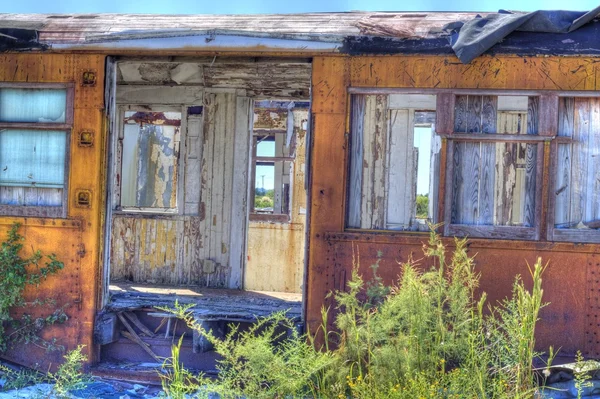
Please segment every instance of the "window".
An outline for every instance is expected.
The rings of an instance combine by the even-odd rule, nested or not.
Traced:
[[[289,222],[290,216],[291,193],[295,144],[295,138],[292,111],[294,103],[286,102],[264,101],[256,103],[254,110],[253,139],[251,171],[251,207],[250,220],[259,221]]]
[[[40,84],[32,85],[10,85],[0,87],[0,215],[56,217],[66,217],[67,171],[69,134],[72,126],[72,102],[70,94],[71,89],[63,85]]]
[[[436,102],[436,95],[404,94],[378,95],[365,94],[356,94],[352,96],[350,151],[350,169],[348,187],[347,226],[351,228],[420,231],[428,231],[428,223],[435,223],[437,219],[437,211],[439,176],[439,154],[441,147],[440,137],[435,134]]]
[[[558,134],[553,147],[554,188],[550,193],[550,199],[554,209],[549,228],[550,239],[559,241],[600,242],[600,98],[583,98],[563,97],[559,99],[558,116]]]
[[[449,235],[531,240],[539,238],[540,210],[538,206],[541,189],[541,166],[543,145],[538,136],[538,115],[539,97],[516,96],[457,95],[454,101],[454,132],[449,136],[445,220],[445,233]]]
[[[181,117],[181,112],[170,111],[166,112],[153,112],[133,110],[126,110],[123,115],[123,127],[118,144],[121,150],[121,158],[120,205],[122,210],[132,211],[177,212],[178,161],[179,157]]]

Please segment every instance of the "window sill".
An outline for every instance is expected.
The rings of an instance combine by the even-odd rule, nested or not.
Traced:
[[[537,229],[533,227],[505,226],[473,225],[449,224],[444,230],[444,235],[448,236],[492,239],[515,240],[521,241],[526,240],[532,241],[539,240],[539,233]]]
[[[549,230],[548,236],[548,240],[551,241],[569,242],[576,243],[600,243],[600,230],[590,229],[565,229],[553,228]]]
[[[62,219],[66,218],[66,209],[62,206],[34,206],[12,205],[0,205],[0,216],[34,217],[45,218],[53,218]]]
[[[249,218],[250,222],[260,222],[283,223],[290,223],[290,216],[286,214],[268,214],[250,213]]]

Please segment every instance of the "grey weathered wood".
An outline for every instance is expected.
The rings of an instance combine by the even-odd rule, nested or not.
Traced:
[[[525,185],[523,196],[524,196],[524,206],[523,225],[530,227],[536,225],[536,200],[537,170],[537,153],[538,149],[537,145],[527,144],[526,149]],[[528,102],[527,125],[527,135],[537,135],[539,130],[538,126],[539,122],[539,97],[530,97]]]
[[[494,200],[496,160],[496,144],[492,143],[481,143],[480,149],[481,153],[481,174],[479,200],[479,211],[477,224],[492,225],[494,221]],[[482,122],[481,129],[483,133],[490,134],[496,133],[497,121],[497,97],[493,96],[482,96]]]
[[[504,226],[481,226],[471,225],[451,224],[448,229],[448,234],[453,236],[462,237],[466,236],[473,237],[477,237],[493,239],[528,240],[537,240],[537,229],[532,227]]]
[[[468,96],[462,95],[460,96],[456,96],[455,102],[454,115],[454,132],[459,133],[467,133],[467,116]]]
[[[156,104],[160,105],[173,104],[201,104],[203,97],[203,88],[196,86],[134,86],[120,85],[117,87],[116,100],[117,104]]]
[[[250,160],[251,132],[253,120],[253,100],[245,97],[238,97],[236,101],[235,128],[233,155],[234,159],[231,213],[231,229],[229,258],[228,262],[231,268],[231,274],[228,288],[242,288],[242,278],[245,261],[249,207],[249,185],[248,172],[250,168]]]
[[[361,216],[361,228],[372,229],[379,229],[385,227],[385,204],[386,175],[387,133],[387,95],[367,96],[365,107],[365,115],[363,131],[363,170]]]
[[[455,95],[452,93],[441,93],[436,95],[436,122],[435,129],[438,134],[452,134],[455,130],[455,125],[454,121],[455,113]]]
[[[364,119],[366,96],[362,95],[354,95],[352,98],[351,120],[350,125],[351,129],[350,136],[350,149],[351,153],[350,158],[349,184],[348,205],[348,227],[360,228],[361,224],[361,217],[363,166],[363,141]]]
[[[414,216],[415,200],[414,158],[414,121],[414,109],[406,109],[390,111],[390,132],[389,155],[387,205],[387,222],[386,227],[390,229],[408,229]]]
[[[589,149],[588,145],[589,141],[589,128],[590,105],[588,99],[576,98],[574,104],[574,122],[573,139],[577,141],[573,146],[571,172],[571,193],[570,222],[584,222],[588,190],[587,181]]]
[[[393,94],[389,96],[389,109],[408,109],[410,108],[420,110],[436,110],[436,95],[426,94]]]
[[[558,117],[559,113],[558,110],[559,98],[557,94],[543,94],[539,96],[539,110],[538,114],[539,118],[537,133],[544,136],[552,136],[556,134],[558,127]]]

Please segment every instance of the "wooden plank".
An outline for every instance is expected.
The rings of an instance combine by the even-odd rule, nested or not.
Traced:
[[[454,126],[453,131],[457,133],[467,133],[467,116],[468,96],[460,95],[462,96],[456,96],[454,112]]]
[[[479,199],[479,211],[477,224],[492,225],[494,221],[494,201],[496,161],[496,144],[492,143],[481,143],[480,152],[481,150],[481,175]],[[482,96],[482,123],[481,128],[483,133],[490,134],[495,134],[497,125],[497,111],[498,101],[496,96]]]
[[[553,93],[551,94],[543,94],[539,96],[539,110],[538,114],[539,118],[537,134],[544,136],[553,136],[556,134],[558,127],[558,116],[559,96]]]
[[[366,100],[366,96],[362,95],[354,95],[352,98],[352,104],[350,128],[350,163],[349,180],[348,207],[348,227],[356,228],[360,228],[361,224],[362,206],[363,153],[364,155],[363,140],[364,123]]]
[[[202,148],[203,134],[202,130],[203,124],[203,120],[202,116],[193,115],[188,117],[187,126],[187,142],[185,156],[184,198],[185,204],[184,214],[189,215],[197,215],[199,211],[200,198],[201,192],[201,182]]]
[[[414,185],[412,183],[414,156],[413,150],[414,146],[414,133],[413,124],[414,110],[391,110],[389,119],[390,127],[390,135],[388,179],[389,183],[387,197],[387,222],[386,227],[392,229],[409,229],[411,221],[412,210],[415,206]]]
[[[523,224],[528,227],[532,227],[536,225],[536,204],[537,194],[536,185],[538,184],[537,155],[538,149],[537,145],[527,144],[526,149],[525,185],[524,190]],[[527,119],[527,135],[537,135],[539,131],[538,125],[539,123],[539,97],[529,97]]]
[[[231,229],[229,259],[228,263],[231,269],[231,275],[228,288],[242,288],[242,279],[245,257],[249,210],[248,205],[249,181],[248,176],[250,157],[251,133],[253,118],[253,100],[246,97],[238,97],[236,101],[235,122],[235,136],[233,152],[234,165],[233,170],[232,202],[231,207]]]
[[[436,110],[436,95],[428,94],[393,94],[389,96],[389,109],[415,109],[420,111],[431,110]]]
[[[466,142],[461,144],[462,158],[460,168],[454,173],[460,173],[464,175],[466,183],[463,187],[461,205],[462,218],[459,223],[469,225],[477,223],[479,217],[481,172],[481,144],[477,142],[471,143]],[[469,96],[467,103],[467,133],[481,133],[482,96]]]
[[[387,184],[387,172],[386,168],[387,164],[388,146],[388,99],[388,95],[376,95],[375,122],[375,140],[373,149],[374,153],[373,188],[372,207],[373,211],[372,228],[380,229],[385,227],[386,219],[386,204],[385,195]]]
[[[116,100],[117,104],[196,104],[201,104],[203,97],[203,88],[198,86],[159,86],[119,85],[117,88]]]
[[[588,189],[587,185],[587,181],[589,149],[588,145],[589,141],[590,104],[588,99],[582,98],[576,98],[574,102],[574,128],[573,139],[577,141],[573,145],[571,175],[572,192],[570,214],[569,220],[572,223],[584,222]]]
[[[435,129],[438,134],[452,134],[455,130],[454,115],[455,117],[455,100],[456,96],[452,93],[440,93],[436,95],[436,122]]]
[[[600,101],[597,97],[590,100],[590,119],[589,144],[588,173],[587,185],[588,187],[588,198],[586,212],[586,221],[589,222],[600,220]]]

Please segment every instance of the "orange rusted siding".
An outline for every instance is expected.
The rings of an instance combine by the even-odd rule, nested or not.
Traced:
[[[103,206],[102,178],[105,166],[103,148],[105,137],[103,118],[104,98],[104,56],[95,55],[21,54],[5,54],[0,57],[0,82],[57,83],[74,83],[74,120],[70,140],[67,219],[51,219],[12,217],[0,217],[0,239],[4,239],[6,232],[15,221],[22,223],[21,233],[26,237],[24,252],[30,254],[31,248],[39,249],[46,253],[56,253],[59,259],[65,263],[65,268],[35,289],[27,289],[26,297],[56,298],[58,306],[63,306],[70,319],[67,323],[44,330],[43,337],[54,337],[68,350],[82,344],[86,346],[86,351],[93,362],[93,324],[100,281],[101,223],[101,210]],[[25,365],[38,365],[42,368],[61,360],[62,354],[57,352],[48,355],[30,344],[25,351],[16,349],[5,356]],[[82,131],[91,131],[94,135],[94,144],[90,147],[79,147],[77,134]],[[91,195],[90,206],[76,207],[76,192],[87,190]],[[87,71],[96,73],[96,84],[89,86],[82,85],[82,74]],[[50,308],[46,307],[42,311],[47,314]]]
[[[422,246],[428,236],[417,233],[345,232],[345,223],[348,123],[348,87],[386,88],[439,88],[554,90],[600,90],[597,61],[590,58],[528,58],[512,56],[500,57],[481,57],[466,66],[453,57],[431,56],[382,56],[378,57],[315,57],[313,67],[313,142],[311,172],[311,209],[306,318],[311,330],[315,331],[321,319],[320,306],[333,304],[325,296],[330,290],[343,289],[351,272],[353,246],[360,254],[360,269],[367,278],[370,274],[369,266],[375,262],[378,250],[384,253],[378,272],[389,283],[397,279],[400,269],[397,263],[405,261],[412,255],[416,260],[422,257]],[[515,275],[521,274],[526,282],[530,274],[526,262],[533,263],[538,256],[549,262],[544,281],[545,299],[552,304],[542,310],[538,333],[540,350],[551,345],[562,348],[563,355],[579,349],[592,356],[600,355],[600,308],[599,303],[600,249],[599,245],[544,242],[545,231],[542,227],[542,241],[532,242],[472,239],[469,249],[476,255],[477,268],[481,273],[481,289],[489,294],[490,301],[494,302],[510,294]],[[547,144],[544,149],[544,167],[541,223],[545,223],[548,205],[549,155],[550,148]],[[444,143],[442,150],[442,165],[445,165],[446,147]],[[440,187],[444,187],[445,173],[442,167]]]

